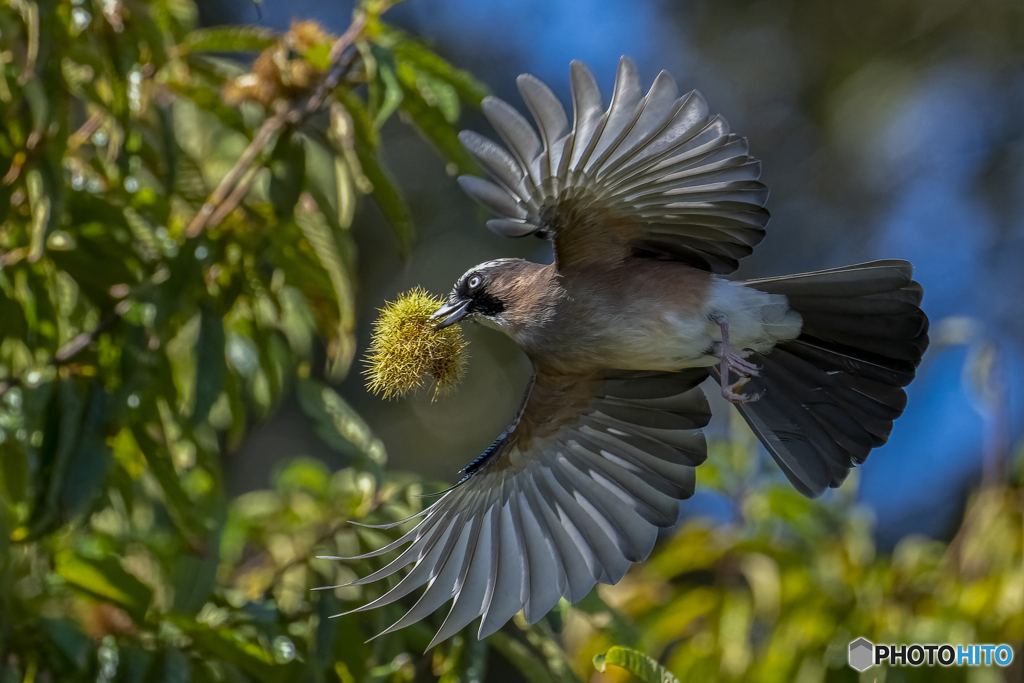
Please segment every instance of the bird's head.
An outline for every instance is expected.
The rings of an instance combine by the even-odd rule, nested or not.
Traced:
[[[520,259],[506,258],[482,263],[468,270],[456,283],[445,304],[435,312],[431,318],[439,330],[466,318],[499,329],[516,339],[518,329],[535,320],[537,303],[543,297],[549,280],[543,276],[547,269],[543,266]]]

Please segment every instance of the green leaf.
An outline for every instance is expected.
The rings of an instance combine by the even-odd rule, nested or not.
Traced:
[[[12,338],[23,339],[27,330],[27,326],[24,313],[21,306],[13,296],[13,290],[9,296],[7,292],[9,285],[5,277],[0,273],[0,321],[4,321],[0,327],[0,341]]]
[[[300,456],[290,461],[274,476],[275,486],[280,493],[286,496],[304,490],[312,492],[319,498],[326,497],[329,492],[331,473],[325,464],[320,460],[306,456]]]
[[[397,108],[403,99],[403,90],[400,84],[396,73],[397,65],[393,54],[389,50],[373,44],[370,48],[375,66],[373,79],[370,83],[370,111],[372,112],[374,129],[378,131]]]
[[[0,482],[2,482],[2,493],[12,503],[21,503],[25,498],[27,487],[28,477],[27,458],[24,449],[18,446],[13,439],[7,438],[0,446]]]
[[[200,205],[206,201],[212,190],[207,183],[199,163],[183,151],[178,155],[176,171],[174,175],[175,181],[173,192],[192,205]]]
[[[164,495],[164,503],[172,519],[188,539],[194,541],[203,533],[203,523],[196,518],[193,504],[183,488],[172,463],[170,454],[155,441],[139,421],[130,425],[132,434],[145,457],[150,471],[155,477]]]
[[[196,614],[208,600],[215,586],[217,570],[219,563],[219,535],[211,535],[206,545],[207,553],[204,558],[190,553],[181,554],[175,562],[174,577],[174,596],[173,609],[184,614]]]
[[[55,384],[48,383],[29,393],[38,395],[38,401],[46,400],[45,408],[38,406],[42,418],[41,423],[33,427],[32,432],[41,431],[40,445],[34,449],[37,466],[34,489],[36,495],[28,525],[28,538],[33,539],[53,529],[59,521],[59,501],[70,459],[77,446],[84,403],[73,382],[63,380]]]
[[[242,672],[263,683],[277,683],[288,680],[298,680],[298,670],[301,665],[297,661],[285,666],[276,665],[273,656],[258,645],[244,640],[236,633],[226,628],[214,629],[191,618],[181,617],[173,620],[178,627],[193,640],[194,648],[212,659],[219,659],[238,667]]]
[[[454,87],[428,75],[410,68],[407,70],[413,73],[412,83],[425,102],[440,111],[447,122],[453,124],[457,122],[460,116],[460,107],[458,95]]]
[[[195,399],[191,419],[194,426],[207,420],[211,408],[221,395],[226,369],[225,345],[226,341],[222,317],[207,304],[200,307],[200,326],[195,348],[196,354]]]
[[[423,44],[410,38],[402,32],[391,28],[385,28],[385,35],[392,44],[392,50],[399,63],[406,63],[417,69],[452,86],[462,100],[478,109],[483,98],[489,94],[488,88],[469,73],[453,66]]]
[[[48,227],[51,223],[51,215],[52,211],[51,196],[44,183],[43,176],[39,170],[33,169],[28,172],[26,180],[31,214],[31,243],[28,257],[30,261],[36,261],[42,254]]]
[[[407,113],[416,127],[450,163],[454,164],[459,174],[482,175],[479,167],[473,158],[458,139],[458,133],[441,110],[430,104],[424,99],[416,87],[415,74],[402,80],[405,96],[402,102],[402,110]]]
[[[362,102],[353,93],[345,93],[343,102],[353,121],[354,135],[354,147],[363,173],[372,186],[374,198],[392,227],[398,240],[400,252],[404,255],[409,255],[415,238],[411,212],[405,200],[390,173],[385,166],[373,143],[374,135],[367,127],[368,116]]]
[[[364,174],[372,185],[374,199],[387,218],[397,238],[400,251],[405,257],[411,252],[415,237],[411,211],[396,184],[394,179],[377,154],[357,145],[356,150]]]
[[[199,51],[262,51],[276,42],[277,38],[276,32],[271,29],[254,26],[225,26],[202,29],[191,31],[180,44],[179,48],[182,52]]]
[[[176,81],[167,81],[167,87],[175,93],[192,101],[197,107],[214,115],[223,123],[231,129],[248,134],[242,115],[238,109],[226,106],[222,101],[218,92],[209,88],[197,86]]]
[[[285,133],[278,139],[268,165],[271,173],[271,177],[268,194],[279,220],[284,221],[291,218],[302,191],[305,172],[305,149],[301,137]]]
[[[100,600],[113,604],[123,609],[137,621],[143,621],[153,595],[152,590],[133,575],[126,571],[114,557],[107,557],[100,559],[85,558],[71,551],[61,551],[55,556],[56,572],[70,584]]]
[[[101,494],[107,479],[112,457],[112,451],[106,440],[105,429],[105,417],[106,396],[102,383],[97,380],[91,383],[78,443],[70,457],[65,477],[59,495],[62,522],[72,519],[90,508]]]
[[[502,631],[498,631],[489,637],[488,641],[501,655],[517,669],[525,680],[534,683],[558,683],[543,660],[538,656],[524,643],[513,638]]]
[[[351,364],[355,351],[354,327],[355,323],[354,298],[347,269],[343,262],[334,236],[326,222],[323,215],[329,207],[321,207],[320,212],[313,207],[300,208],[295,215],[296,221],[330,280],[338,310],[338,325],[328,349],[329,359],[328,375],[333,378],[342,378]]]
[[[622,645],[631,646],[637,644],[640,637],[637,627],[629,621],[617,610],[608,605],[601,597],[598,591],[592,591],[581,600],[571,607],[591,615],[602,615],[602,620],[607,619],[606,625],[602,629],[605,635],[615,642]],[[563,619],[566,615],[570,604],[563,599],[559,604],[548,616],[560,611]]]
[[[344,151],[336,153],[332,145],[319,135],[303,136],[306,155],[305,177],[307,190],[313,197],[335,232],[347,231],[351,226],[355,200],[354,178],[348,166]],[[358,159],[353,158],[353,163],[358,163]]]
[[[607,653],[595,655],[593,662],[598,672],[604,673],[608,664],[626,669],[645,683],[680,683],[676,677],[654,659],[637,650],[620,647],[612,647]]]
[[[326,672],[332,668],[334,663],[333,646],[338,637],[339,630],[339,620],[331,617],[343,611],[340,601],[330,591],[324,591],[319,596],[316,607],[319,622],[312,643],[313,647],[309,659],[309,668],[314,677],[321,677],[326,678]]]
[[[113,285],[135,285],[138,281],[137,270],[140,266],[140,261],[130,245],[120,242],[113,234],[110,225],[99,221],[100,216],[95,216],[90,219],[78,222],[72,234],[75,242],[75,248],[65,251],[47,251],[50,260],[75,280],[81,292],[95,305],[105,312],[113,309],[117,301],[109,291]]]
[[[127,643],[119,647],[118,680],[127,683],[144,683],[155,658],[153,653],[138,645]]]
[[[334,390],[311,379],[300,379],[297,385],[297,396],[304,411],[314,420],[318,434],[325,442],[343,452],[365,457],[377,471],[386,461],[386,452],[383,444],[372,432],[369,427],[362,419]]]
[[[176,648],[169,648],[159,653],[151,673],[146,680],[162,683],[190,683],[192,675],[191,665],[188,656]]]
[[[65,618],[45,618],[40,621],[41,631],[52,642],[57,646],[56,650],[64,656],[72,665],[81,670],[85,670],[89,663],[93,648],[90,640],[77,623]]]

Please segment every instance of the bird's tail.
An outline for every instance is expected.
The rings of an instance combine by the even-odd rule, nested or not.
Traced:
[[[928,318],[920,308],[924,289],[912,279],[913,265],[903,260],[884,260],[810,273],[748,281],[744,284],[760,291],[785,295],[804,321],[799,338],[778,344],[771,352],[750,357],[762,371],[746,385],[745,392],[764,392],[759,400],[739,406],[741,414],[796,488],[809,497],[841,484],[853,466],[863,463],[871,450],[887,442],[893,423],[907,405],[903,388],[911,382],[928,343]]]

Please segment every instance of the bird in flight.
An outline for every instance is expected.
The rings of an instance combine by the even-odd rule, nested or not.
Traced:
[[[481,617],[477,637],[490,635],[520,611],[534,624],[563,597],[576,603],[599,582],[613,584],[652,551],[659,529],[677,523],[680,502],[694,493],[696,467],[707,457],[703,428],[711,414],[699,384],[711,376],[799,492],[814,497],[839,484],[874,448],[884,444],[906,404],[905,391],[928,344],[928,319],[920,308],[923,291],[906,260],[885,260],[789,276],[743,281],[726,278],[765,236],[767,188],[759,182],[760,164],[696,90],[682,96],[664,70],[644,95],[633,62],[622,58],[607,110],[590,69],[578,61],[571,64],[572,121],[549,89],[532,75],[516,81],[537,129],[511,106],[493,97],[483,100],[483,111],[505,146],[468,130],[459,137],[491,178],[460,177],[461,188],[493,212],[488,228],[508,237],[540,236],[553,241],[554,262],[546,265],[502,258],[475,266],[462,276],[433,318],[439,328],[471,319],[509,335],[531,359],[534,372],[517,417],[486,451],[462,471],[464,479],[418,515],[421,523],[396,541],[360,557],[374,557],[405,547],[389,565],[355,582],[364,585],[413,566],[389,592],[354,611],[381,607],[426,586],[413,607],[384,633],[412,624],[454,600],[431,647]]]

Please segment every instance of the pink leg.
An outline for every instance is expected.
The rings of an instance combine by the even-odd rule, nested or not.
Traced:
[[[749,382],[750,378],[759,376],[759,367],[745,359],[750,355],[747,351],[734,351],[729,342],[729,330],[728,321],[723,316],[717,320],[720,327],[722,340],[720,350],[720,379],[722,395],[729,402],[735,404],[742,404],[752,402],[761,398],[761,394],[741,394],[742,387]],[[730,383],[730,371],[737,375],[738,379],[735,383]]]

